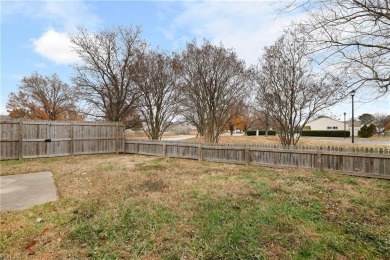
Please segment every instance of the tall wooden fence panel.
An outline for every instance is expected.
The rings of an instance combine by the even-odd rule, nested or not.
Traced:
[[[111,123],[105,124],[83,123],[73,124],[73,154],[96,154],[101,153],[120,152],[124,152],[124,126],[119,124]]]
[[[18,159],[19,157],[20,152],[21,148],[19,140],[22,138],[20,129],[20,125],[18,121],[10,121],[7,123],[3,123],[3,121],[1,121],[0,128],[0,158],[3,160],[14,159]]]
[[[127,140],[125,146],[125,153],[193,159],[220,162],[240,164],[249,164],[271,166],[294,167],[315,169],[328,170],[357,175],[390,179],[390,154],[388,150],[384,149],[370,150],[372,149],[357,149],[352,152],[347,152],[342,149],[329,149],[325,148],[311,149],[306,148],[294,149],[273,148],[269,146],[265,148],[256,146],[223,145],[217,146],[201,144],[148,141]]]
[[[7,120],[0,122],[0,156],[1,160],[28,158],[53,157],[86,154],[124,152],[124,125],[116,123],[100,123],[78,122],[50,121],[33,121]]]
[[[21,126],[22,132],[22,152],[21,154],[22,158],[30,158],[49,157],[66,156],[71,155],[70,146],[71,138],[71,124],[63,122],[55,122],[33,121],[24,121]]]

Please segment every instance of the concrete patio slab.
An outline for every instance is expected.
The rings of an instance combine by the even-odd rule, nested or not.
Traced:
[[[57,189],[54,183],[52,172],[38,172],[36,173],[22,174],[16,175],[0,176],[0,210],[1,212],[13,210],[18,210],[31,208],[33,206],[43,204],[47,202],[54,201],[58,199]]]

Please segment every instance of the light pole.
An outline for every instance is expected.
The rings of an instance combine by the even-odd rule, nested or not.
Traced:
[[[352,143],[354,143],[354,96],[356,91],[354,90],[351,91],[352,101]]]
[[[346,137],[346,112],[344,112],[344,140]]]

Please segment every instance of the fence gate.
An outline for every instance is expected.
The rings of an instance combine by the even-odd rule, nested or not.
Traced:
[[[71,154],[71,133],[72,135],[71,123],[59,122],[61,123],[51,122],[38,122],[29,121],[23,122],[22,141],[22,150],[23,158],[53,157],[62,156],[66,156]]]
[[[106,122],[102,123],[84,122],[45,121],[44,121],[1,120],[0,123],[0,160],[30,158],[51,157],[86,154],[109,153],[114,153],[124,152],[124,125],[120,123],[112,123]]]

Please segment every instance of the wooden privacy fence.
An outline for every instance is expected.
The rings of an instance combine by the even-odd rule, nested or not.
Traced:
[[[124,125],[119,123],[102,123],[80,122],[52,121],[33,121],[11,120],[4,120],[0,122],[0,160],[30,158],[51,157],[75,155],[120,152],[124,152]]]
[[[380,149],[375,153],[350,152],[320,149],[316,150],[283,149],[279,148],[251,146],[240,146],[236,145],[232,146],[228,145],[216,146],[201,144],[195,144],[183,143],[127,140],[125,143],[125,153],[182,158],[229,163],[242,164],[249,164],[271,166],[279,166],[309,168],[336,171],[362,176],[375,177],[390,179],[390,159],[389,150]]]

